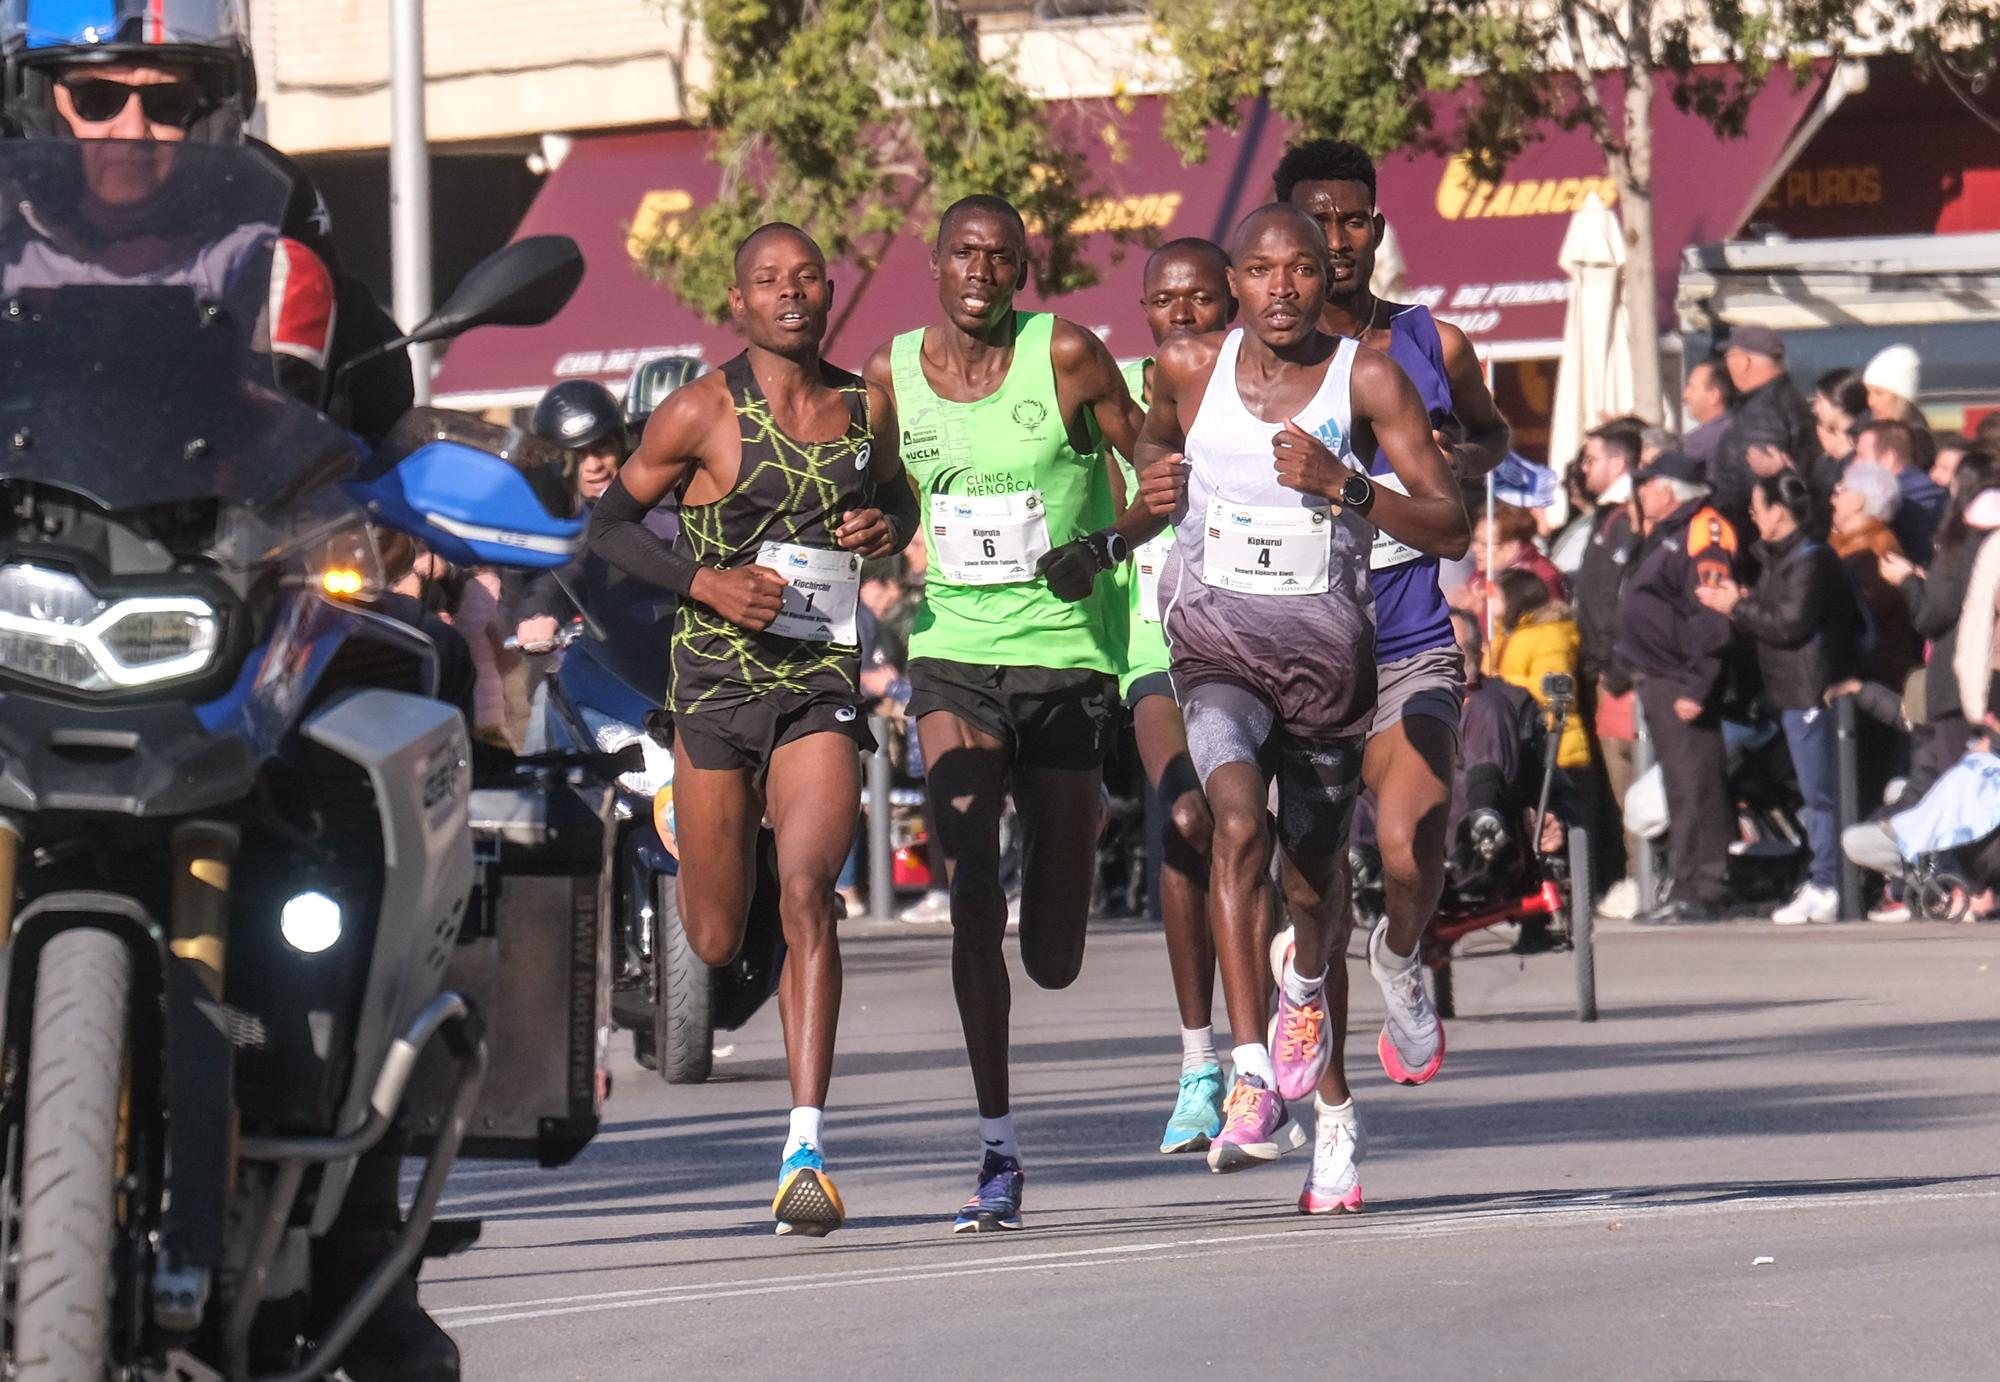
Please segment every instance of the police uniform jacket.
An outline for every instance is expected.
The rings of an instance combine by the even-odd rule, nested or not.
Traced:
[[[1703,606],[1693,595],[1697,586],[1733,579],[1737,550],[1736,530],[1703,498],[1683,505],[1648,532],[1633,559],[1619,605],[1614,657],[1639,679],[1670,683],[1676,695],[1709,705],[1718,692],[1733,634],[1730,619]]]

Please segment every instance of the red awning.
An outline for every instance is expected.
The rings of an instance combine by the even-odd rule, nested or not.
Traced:
[[[720,170],[703,155],[707,136],[695,130],[580,137],[561,166],[551,174],[519,229],[519,235],[566,233],[578,241],[589,265],[581,287],[565,311],[541,329],[479,331],[453,346],[433,387],[440,399],[465,406],[528,399],[559,380],[582,377],[621,386],[639,360],[666,353],[696,354],[716,365],[741,348],[732,327],[711,325],[637,268],[634,237],[655,231],[714,195]],[[1097,152],[1091,216],[1100,224],[1134,232],[1132,243],[1121,245],[1109,235],[1094,237],[1093,255],[1102,276],[1099,285],[1058,299],[1044,299],[1031,288],[1021,299],[1026,306],[1051,306],[1103,335],[1120,358],[1145,354],[1151,343],[1138,310],[1136,274],[1148,241],[1194,234],[1221,239],[1240,216],[1269,196],[1270,172],[1283,145],[1274,121],[1256,111],[1240,136],[1217,136],[1206,164],[1187,169],[1159,136],[1158,101],[1148,99],[1123,116],[1108,102],[1080,102],[1060,108],[1060,117],[1078,122],[1079,137],[1115,124],[1122,146],[1115,157],[1101,137],[1078,139]],[[897,241],[871,273],[843,263],[834,266],[836,305],[827,356],[852,369],[889,336],[925,323],[934,305],[927,244],[914,236]]]
[[[704,157],[705,134],[678,130],[581,138],[543,187],[519,234],[565,233],[577,238],[590,267],[576,297],[561,315],[542,329],[482,331],[453,346],[435,384],[438,396],[465,405],[525,401],[557,381],[581,376],[620,386],[641,359],[682,352],[718,363],[740,348],[731,328],[707,323],[638,269],[630,244],[712,197],[720,171]],[[1441,157],[1391,158],[1381,170],[1380,198],[1402,247],[1409,296],[1432,304],[1495,354],[1551,353],[1560,336],[1567,285],[1555,262],[1570,210],[1593,187],[1612,201],[1601,158],[1585,132],[1556,133],[1521,156],[1498,187],[1471,183],[1457,163]],[[1101,272],[1098,285],[1054,300],[1026,293],[1025,304],[1050,307],[1100,333],[1119,358],[1136,358],[1151,347],[1137,304],[1141,243],[1195,234],[1222,241],[1239,217],[1266,198],[1286,131],[1259,106],[1240,135],[1216,135],[1207,163],[1185,168],[1159,135],[1159,100],[1146,97],[1126,114],[1095,100],[1055,108],[1091,153],[1096,197],[1089,214],[1098,225],[1135,232],[1133,244],[1093,235],[1088,251]],[[1670,306],[1680,250],[1687,244],[1724,238],[1739,229],[1758,189],[1816,94],[1779,81],[1758,98],[1744,139],[1722,142],[1663,98],[1657,107],[1656,234],[1664,305]],[[887,337],[926,322],[935,312],[926,245],[913,236],[896,242],[873,272],[836,265],[836,312],[827,355],[853,369]]]
[[[1569,285],[1556,260],[1572,212],[1594,189],[1615,212],[1617,191],[1590,133],[1555,130],[1516,159],[1499,185],[1474,182],[1459,159],[1440,156],[1390,157],[1378,173],[1378,200],[1397,239],[1406,266],[1403,298],[1423,302],[1454,322],[1490,354],[1525,358],[1558,353]],[[1662,322],[1670,322],[1681,252],[1686,246],[1729,238],[1742,228],[1767,180],[1824,84],[1817,79],[1798,89],[1780,75],[1755,100],[1742,138],[1720,140],[1703,121],[1673,108],[1667,79],[1661,77],[1654,109],[1654,235]],[[1623,81],[1606,79],[1603,97],[1613,111],[1622,108]]]

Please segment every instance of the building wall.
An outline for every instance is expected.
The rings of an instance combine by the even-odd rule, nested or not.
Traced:
[[[685,120],[687,83],[704,71],[679,4],[647,0],[425,0],[428,133],[437,142],[528,141],[543,133]],[[389,0],[253,0],[251,8],[269,139],[291,152],[306,153],[383,148],[389,140]]]
[[[684,0],[425,0],[428,134],[436,144],[495,142],[526,149],[542,134],[678,122],[690,118],[688,91],[698,90],[709,71]],[[269,139],[279,147],[301,154],[380,149],[389,141],[389,0],[250,0]],[[1149,30],[1143,18],[1043,19],[1024,0],[1000,0],[973,13],[988,61],[1014,61],[1028,89],[1045,98],[1071,98],[1160,89],[1162,63],[1147,51]]]

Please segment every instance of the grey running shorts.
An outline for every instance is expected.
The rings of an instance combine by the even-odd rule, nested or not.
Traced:
[[[1455,741],[1458,737],[1464,690],[1464,667],[1462,655],[1455,645],[1420,652],[1400,660],[1379,665],[1376,676],[1376,703],[1368,734],[1372,738],[1409,716],[1423,716],[1441,721],[1451,726]]]
[[[1191,759],[1204,788],[1213,772],[1227,763],[1250,763],[1275,785],[1278,840],[1288,853],[1334,854],[1346,848],[1349,827],[1360,790],[1364,740],[1359,734],[1329,739],[1301,739],[1279,728],[1273,707],[1246,687],[1210,680],[1188,691],[1182,703]]]

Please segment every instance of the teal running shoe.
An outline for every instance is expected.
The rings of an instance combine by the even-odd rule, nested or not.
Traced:
[[[1176,1103],[1161,1141],[1160,1152],[1170,1154],[1205,1150],[1223,1127],[1224,1084],[1220,1066],[1212,1064],[1181,1074]]]

